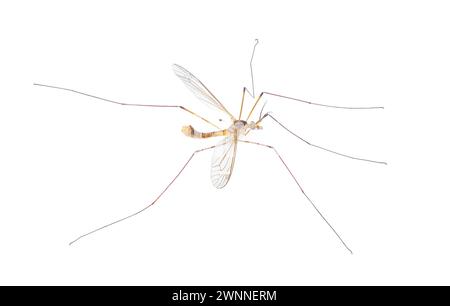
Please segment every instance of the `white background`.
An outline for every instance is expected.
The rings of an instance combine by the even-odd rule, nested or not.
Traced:
[[[450,284],[450,221],[448,144],[450,83],[449,7],[446,1],[291,1],[159,1],[77,1],[72,3],[57,1],[17,1],[0,7],[1,46],[0,51],[0,284],[135,284],[158,285],[285,285]],[[188,139],[179,132],[182,125],[190,124],[202,131],[210,128],[181,110],[122,107],[63,91],[32,86],[36,82],[66,87],[129,103],[182,104],[204,114],[211,113],[175,78],[170,65],[178,62],[198,76],[234,114],[239,110],[242,86],[251,86],[248,65],[254,39],[260,39],[254,62],[256,91],[264,90],[328,104],[359,106],[385,105],[385,110],[340,110],[312,106],[277,98],[268,98],[267,110],[297,133],[314,143],[357,156],[389,162],[386,166],[351,160],[307,146],[268,120],[263,130],[251,133],[249,138],[276,146],[309,195],[355,252],[350,255],[305,199],[275,154],[267,149],[240,144],[235,171],[227,187],[217,191],[209,181],[210,152],[199,153],[160,201],[145,213],[86,238],[69,247],[68,242],[87,231],[135,211],[150,203],[176,174],[194,150],[216,143],[217,139],[207,140]]]

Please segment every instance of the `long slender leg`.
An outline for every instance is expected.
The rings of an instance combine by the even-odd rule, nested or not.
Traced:
[[[361,109],[359,110],[366,109],[384,109],[384,107],[382,106],[361,107],[344,106],[340,106],[324,104],[316,103],[301,99],[290,97],[283,95],[267,92],[263,92],[264,94],[292,100],[313,105],[319,106],[332,108],[347,109]]]
[[[245,99],[246,88],[244,86],[243,91],[241,103],[239,115],[239,119],[237,120],[241,120],[242,113],[244,101]]]
[[[181,174],[195,155],[200,152],[212,149],[218,146],[219,145],[215,145],[213,146],[201,149],[194,151],[187,161],[183,166],[179,172],[177,174],[170,182],[161,193],[157,196],[155,200],[143,208],[136,212],[100,227],[91,231],[80,236],[68,244],[70,245],[89,235],[118,223],[125,220],[135,216],[141,213],[146,210],[157,202],[160,198],[168,189],[175,181]]]
[[[245,95],[246,93],[253,98],[254,98],[254,95],[249,91],[247,87],[244,87],[243,90],[243,95],[241,103],[239,118],[239,120],[241,120],[242,116],[243,105],[245,100]]]
[[[263,95],[269,95],[278,97],[292,100],[312,105],[326,107],[331,108],[344,109],[359,110],[380,109],[384,109],[384,107],[383,106],[363,107],[341,106],[332,105],[316,103],[300,99],[290,97],[278,94],[267,92],[262,92],[258,97],[253,106],[250,112],[247,117],[246,121],[248,121],[250,117],[260,100]]]
[[[261,93],[258,97],[253,105],[253,106],[250,111],[245,121],[247,121],[248,122],[254,110],[258,104],[262,97],[264,93]]]
[[[352,250],[350,249],[341,237],[325,217],[305,192],[296,178],[283,159],[276,149],[272,146],[255,142],[243,140],[238,140],[241,142],[252,144],[265,147],[273,150],[277,155],[291,176],[297,185],[300,190],[310,203],[323,220],[331,229],[346,249],[352,254],[353,254]]]
[[[247,87],[244,87],[244,91],[250,96],[253,98],[254,98],[254,96],[249,90]]]
[[[252,95],[250,96],[254,97],[255,96],[254,81],[254,77],[253,72],[252,63],[254,56],[256,48],[257,44],[258,46],[259,40],[257,39],[255,39],[255,43],[253,49],[252,55],[250,61],[250,68],[252,84]]]
[[[56,89],[68,91],[86,96],[107,102],[119,105],[128,106],[146,107],[165,108],[178,108],[183,110],[191,114],[213,126],[218,129],[222,129],[221,128],[203,117],[190,110],[183,106],[179,105],[162,105],[140,104],[135,104],[119,102],[100,97],[86,93],[71,89],[51,85],[47,85],[35,83],[33,85],[39,86]]]
[[[239,116],[239,120],[241,120],[242,113],[244,101],[245,99],[245,95],[246,91],[253,99],[255,94],[254,84],[254,80],[253,69],[252,64],[256,48],[256,47],[259,42],[259,40],[257,39],[255,39],[255,43],[253,49],[250,61],[250,69],[252,85],[252,92],[250,92],[245,86],[243,89],[243,93],[240,110]]]
[[[255,124],[259,124],[264,118],[268,117],[275,121],[278,124],[284,129],[294,136],[296,137],[305,143],[309,145],[323,150],[338,155],[352,159],[374,163],[387,165],[387,163],[383,161],[378,161],[367,159],[356,157],[341,153],[335,151],[318,145],[316,145],[308,141],[297,134],[293,132],[289,129],[283,124],[275,118],[269,113],[266,113],[265,115],[261,117],[261,119]]]

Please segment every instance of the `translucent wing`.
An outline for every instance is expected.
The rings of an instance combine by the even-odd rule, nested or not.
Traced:
[[[183,82],[194,94],[198,98],[207,104],[212,106],[226,113],[230,116],[233,121],[235,120],[231,114],[223,105],[200,80],[197,79],[194,75],[184,68],[174,63],[173,68],[175,73]]]
[[[236,135],[233,133],[228,136],[219,142],[214,150],[212,158],[211,169],[211,179],[212,183],[215,187],[219,189],[225,187],[229,180],[231,176],[233,169],[235,161],[236,151],[237,146]]]

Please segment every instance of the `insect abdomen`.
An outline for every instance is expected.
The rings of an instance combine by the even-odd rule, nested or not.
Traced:
[[[227,135],[228,130],[224,130],[209,132],[200,132],[196,130],[190,125],[188,126],[183,126],[181,130],[183,134],[189,137],[194,138],[207,138],[212,137],[223,136]]]

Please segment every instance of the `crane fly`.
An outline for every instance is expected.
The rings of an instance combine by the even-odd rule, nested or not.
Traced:
[[[149,204],[140,210],[124,217],[95,229],[80,236],[71,242],[70,245],[91,234],[137,215],[141,213],[156,203],[182,173],[196,154],[205,151],[212,150],[211,171],[210,175],[213,186],[219,189],[225,187],[229,181],[232,174],[235,162],[238,143],[244,143],[266,148],[271,150],[275,153],[299,189],[321,218],[329,227],[345,248],[352,254],[351,250],[331,224],[306,193],[278,151],[271,145],[261,143],[243,139],[248,134],[252,131],[262,129],[262,122],[267,118],[278,124],[281,128],[308,145],[335,154],[351,159],[378,164],[388,165],[386,162],[367,159],[344,154],[312,143],[291,130],[282,123],[270,112],[263,113],[265,103],[261,110],[258,118],[251,120],[256,108],[264,96],[269,96],[287,99],[316,106],[340,109],[356,110],[383,109],[383,106],[367,107],[357,107],[332,105],[316,103],[279,94],[263,91],[256,98],[254,86],[253,68],[252,64],[258,40],[256,38],[250,61],[250,69],[252,85],[252,91],[244,87],[242,93],[242,97],[239,115],[235,117],[205,85],[188,70],[177,64],[173,65],[174,73],[199,100],[219,111],[229,119],[230,125],[226,128],[222,128],[204,117],[181,105],[132,104],[115,101],[67,88],[35,83],[34,85],[68,91],[115,104],[127,106],[162,108],[173,108],[180,109],[202,120],[214,128],[210,131],[198,131],[191,125],[182,126],[181,132],[187,137],[203,139],[217,137],[222,139],[215,145],[194,151],[176,175],[156,198]],[[247,116],[243,119],[243,107],[246,94],[253,98],[254,102]]]

